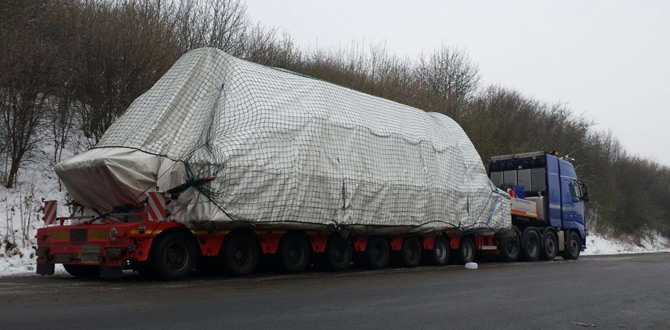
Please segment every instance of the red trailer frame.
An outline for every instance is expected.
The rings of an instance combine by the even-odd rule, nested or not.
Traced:
[[[37,230],[37,274],[53,275],[56,263],[64,264],[69,273],[77,273],[77,268],[95,269],[95,273],[86,273],[92,276],[115,278],[122,276],[124,269],[141,269],[138,265],[149,264],[152,260],[152,249],[161,236],[177,234],[194,246],[198,259],[212,259],[223,255],[222,247],[229,237],[244,235],[254,238],[260,255],[277,255],[280,251],[282,242],[288,237],[299,236],[304,237],[309,255],[317,257],[330,257],[333,246],[343,238],[348,242],[340,253],[347,253],[347,248],[355,255],[365,255],[371,241],[375,250],[380,243],[386,242],[388,254],[399,255],[401,266],[414,267],[423,257],[440,254],[431,264],[445,264],[450,250],[462,250],[464,246],[472,250],[468,252],[474,256],[475,250],[496,250],[497,238],[491,233],[477,233],[462,237],[462,232],[453,230],[421,235],[404,235],[382,236],[353,235],[337,230],[269,230],[249,228],[241,228],[211,231],[190,229],[181,223],[171,220],[165,206],[172,200],[163,193],[151,192],[144,203],[135,204],[131,213],[112,213],[91,217],[57,217],[54,208],[55,201],[46,202],[44,220],[47,226]],[[141,220],[133,222],[120,222],[116,219],[130,216]],[[79,224],[64,224],[74,220],[84,221]],[[346,264],[331,269],[347,268]]]

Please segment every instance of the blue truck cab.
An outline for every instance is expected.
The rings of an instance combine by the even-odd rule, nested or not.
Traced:
[[[536,212],[514,212],[513,206],[512,223],[522,238],[521,247],[522,251],[525,243],[523,239],[529,228],[536,231],[542,241],[546,235],[556,235],[559,250],[564,252],[572,250],[573,259],[586,249],[586,239],[584,203],[589,201],[587,186],[579,180],[573,165],[567,157],[559,157],[557,152],[548,153],[542,151],[508,155],[493,156],[489,164],[489,176],[492,182],[499,187],[517,192],[514,197],[526,200],[524,203],[534,202],[536,206]]]

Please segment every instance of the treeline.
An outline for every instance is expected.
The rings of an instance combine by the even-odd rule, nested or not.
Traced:
[[[21,164],[39,139],[49,139],[55,145],[54,161],[59,161],[59,153],[74,131],[82,131],[92,146],[133,100],[152,86],[180,55],[192,49],[205,46],[220,48],[238,57],[266,65],[284,68],[429,111],[444,113],[458,122],[470,136],[484,162],[492,155],[540,150],[557,150],[573,158],[580,177],[589,184],[591,200],[587,212],[589,228],[614,234],[640,234],[651,228],[670,237],[670,168],[627,153],[611,134],[590,130],[591,122],[575,115],[563,104],[550,104],[529,98],[514,90],[499,86],[483,86],[476,66],[461,49],[445,46],[413,59],[399,57],[386,50],[383,44],[363,45],[353,44],[348,48],[305,51],[295,46],[290,37],[253,22],[246,13],[246,8],[240,0],[186,0],[176,1],[142,0],[137,1],[71,0],[7,0],[0,3],[0,148],[5,166],[0,172],[0,179],[8,189],[14,185]]]

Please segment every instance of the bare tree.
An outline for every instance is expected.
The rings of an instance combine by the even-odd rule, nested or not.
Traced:
[[[234,55],[241,54],[245,40],[245,34],[246,30],[249,25],[249,21],[244,4],[239,0],[207,0],[204,2],[205,10],[204,22],[209,28],[207,32],[208,37],[207,46],[218,48]]]
[[[512,153],[531,150],[560,150],[576,158],[579,176],[590,184],[591,206],[587,215],[598,222],[599,228],[615,228],[617,233],[639,233],[650,228],[670,234],[670,169],[627,153],[611,132],[591,132],[591,122],[573,114],[565,104],[550,104],[524,96],[521,92],[496,86],[480,91],[478,70],[464,51],[453,47],[443,46],[422,56],[417,61],[396,57],[381,44],[354,43],[349,47],[303,50],[296,46],[291,36],[274,28],[251,23],[242,0],[148,0],[126,1],[100,0],[16,0],[0,2],[0,154],[6,158],[2,182],[9,187],[14,185],[19,167],[37,141],[37,132],[44,118],[53,139],[54,161],[58,161],[72,130],[80,128],[94,145],[112,123],[140,95],[153,85],[183,52],[203,46],[217,47],[234,55],[257,63],[284,68],[426,110],[447,114],[461,124],[485,161],[494,153]]]
[[[3,23],[0,27],[0,39],[3,45],[0,49],[0,115],[7,136],[6,147],[10,162],[10,166],[5,185],[9,189],[14,186],[20,165],[24,157],[34,146],[37,141],[36,131],[45,114],[50,83],[57,51],[57,47],[44,37],[38,23],[42,18],[48,5],[39,1],[28,1],[14,6],[4,7],[2,13]]]
[[[62,152],[69,139],[75,119],[75,108],[76,104],[72,97],[68,97],[65,95],[57,99],[54,105],[50,107],[47,116],[50,127],[54,149],[53,162],[56,163],[61,162]]]
[[[245,7],[240,0],[209,0],[200,2],[188,0],[173,2],[157,0],[145,0],[129,2],[116,2],[89,0],[78,7],[78,15],[73,16],[71,24],[79,29],[74,31],[72,49],[76,49],[77,56],[73,67],[76,71],[74,84],[77,91],[74,98],[82,105],[78,109],[81,117],[85,136],[94,144],[100,139],[106,130],[125,109],[163,75],[182,53],[193,48],[205,46],[216,47],[235,54],[242,54],[248,34],[248,20]]]
[[[148,1],[114,3],[90,1],[86,3],[72,23],[79,27],[73,47],[77,54],[73,67],[76,72],[74,84],[76,91],[75,97],[81,104],[79,110],[83,125],[83,132],[92,144],[96,143],[116,118],[122,114],[132,101],[148,89],[169,68],[179,55],[176,38],[171,29],[173,17],[164,13],[161,1]]]
[[[177,46],[180,53],[193,49],[204,46],[206,43],[205,39],[207,31],[207,25],[202,23],[202,18],[206,15],[201,5],[195,0],[180,0],[177,6],[174,24],[174,30],[177,40]]]
[[[458,119],[463,109],[463,105],[473,97],[479,82],[478,67],[470,61],[466,52],[453,47],[444,46],[439,49],[432,52],[427,55],[420,55],[417,71],[418,76],[430,94],[431,103],[427,105],[432,110],[441,112]]]

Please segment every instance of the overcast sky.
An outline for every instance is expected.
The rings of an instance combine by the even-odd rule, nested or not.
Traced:
[[[484,82],[506,86],[543,101],[566,103],[574,113],[595,121],[594,129],[612,131],[630,153],[641,155],[670,166],[670,42],[670,1],[399,1],[333,0],[329,1],[287,0],[247,0],[248,11],[251,17],[265,25],[283,29],[303,48],[350,46],[353,42],[385,42],[388,51],[411,58],[445,44],[464,48],[478,65]]]

